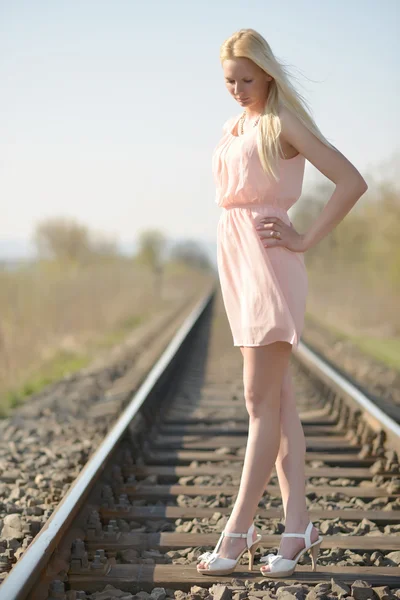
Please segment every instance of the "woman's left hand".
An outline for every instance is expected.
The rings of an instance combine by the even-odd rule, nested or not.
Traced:
[[[307,249],[305,246],[304,236],[296,231],[292,225],[288,225],[282,221],[279,217],[264,217],[259,220],[256,229],[259,234],[261,241],[265,248],[279,246],[283,246],[292,251],[297,252],[303,252]]]

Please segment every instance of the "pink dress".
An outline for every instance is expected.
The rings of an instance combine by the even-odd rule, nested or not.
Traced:
[[[217,227],[217,262],[222,296],[233,339],[233,346],[259,346],[278,341],[285,341],[298,346],[303,327],[308,287],[308,279],[303,253],[295,252],[283,246],[265,248],[256,228],[261,218],[268,216],[277,216],[292,227],[287,211],[301,196],[305,164],[305,158],[300,154],[291,159],[278,159],[279,178],[277,182],[263,171],[259,157],[256,140],[258,125],[238,137],[232,133],[242,113],[227,120],[223,127],[223,135],[212,154],[212,169],[216,185],[216,204],[223,208]]]

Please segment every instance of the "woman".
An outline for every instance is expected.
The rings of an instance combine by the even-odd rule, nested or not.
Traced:
[[[205,574],[228,574],[233,571],[241,555],[248,549],[250,571],[255,551],[260,544],[261,535],[254,527],[253,518],[275,464],[282,496],[285,526],[277,555],[269,554],[261,559],[261,574],[271,577],[289,576],[293,572],[300,557],[307,551],[312,553],[313,569],[322,538],[309,519],[305,495],[305,438],[295,403],[295,396],[289,368],[290,355],[293,345],[297,347],[302,332],[308,283],[303,253],[316,244],[339,223],[369,187],[360,173],[322,134],[305,107],[306,103],[292,85],[284,67],[279,63],[265,39],[253,29],[240,29],[222,44],[220,58],[228,91],[244,110],[224,124],[222,137],[214,151],[212,162],[217,192],[216,201],[223,209],[218,225],[218,268],[223,299],[235,346],[239,346],[243,357],[243,376],[245,403],[249,416],[248,440],[238,495],[228,521],[213,552],[202,553],[197,570]],[[297,233],[286,212],[301,195],[305,158],[337,186],[330,199],[314,222],[304,234]]]

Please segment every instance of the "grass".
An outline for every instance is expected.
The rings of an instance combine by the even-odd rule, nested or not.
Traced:
[[[118,327],[113,331],[103,336],[99,339],[95,345],[95,349],[108,348],[122,341],[128,334],[133,329],[142,323],[145,319],[145,315],[133,315],[133,316],[124,320],[119,327]]]
[[[390,367],[400,370],[400,338],[389,338],[383,339],[367,337],[354,337],[350,339],[364,352],[379,360]]]
[[[45,363],[36,371],[34,376],[25,381],[20,387],[9,391],[4,394],[3,398],[0,398],[0,416],[6,416],[9,408],[14,408],[24,402],[26,398],[41,391],[48,385],[64,377],[69,374],[77,371],[88,365],[91,359],[90,355],[78,354],[64,351],[60,351],[50,360]]]
[[[313,322],[323,329],[327,330],[339,340],[348,341],[350,342],[361,351],[367,355],[383,363],[388,367],[400,370],[400,338],[382,337],[375,337],[367,335],[357,335],[351,334],[340,328],[315,316],[316,315],[306,312],[306,321]]]
[[[132,263],[121,262],[113,265],[93,265],[67,276],[60,270],[48,273],[40,269],[40,265],[21,271],[0,273],[0,352],[5,358],[0,364],[0,418],[8,416],[12,408],[16,407],[51,384],[88,366],[101,352],[119,344],[140,325],[162,308],[173,306],[184,298],[189,298],[203,290],[205,285],[215,278],[214,274],[178,264],[169,264],[156,288],[154,276],[151,270]]]
[[[85,352],[80,353],[62,350],[58,351],[51,359],[43,363],[40,367],[35,370],[35,374],[17,388],[7,391],[0,399],[0,417],[6,416],[9,410],[16,407],[24,402],[28,397],[41,391],[48,385],[57,381],[68,375],[78,371],[90,364],[97,352],[111,347],[120,342],[136,327],[144,321],[146,315],[132,315],[132,317],[126,319],[114,330],[90,342]]]
[[[167,263],[162,278],[156,277],[150,268],[139,264],[134,260],[122,260],[111,264],[107,262],[91,264],[71,272],[66,272],[55,262],[49,270],[41,262],[9,272],[0,270],[0,373],[0,416],[6,416],[10,410],[44,389],[48,385],[87,366],[99,353],[121,343],[133,331],[162,307],[173,306],[182,299],[201,291],[214,275],[179,263]]]

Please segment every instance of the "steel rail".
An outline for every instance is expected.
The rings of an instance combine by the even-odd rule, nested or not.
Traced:
[[[389,443],[397,452],[400,456],[400,425],[383,411],[363,392],[339,373],[325,361],[321,357],[301,340],[298,347],[294,352],[294,356],[299,359],[301,363],[307,367],[316,374],[318,378],[323,380],[327,385],[346,398],[347,401],[363,411],[363,416],[375,431],[383,430],[386,434]]]
[[[214,282],[183,323],[161,356],[155,364],[123,412],[96,451],[90,458],[54,512],[0,586],[0,600],[23,600],[32,590],[40,575],[41,571],[45,566],[67,528],[82,506],[98,477],[106,465],[107,461],[126,430],[128,426],[159,381],[198,321],[214,295],[216,286]]]

